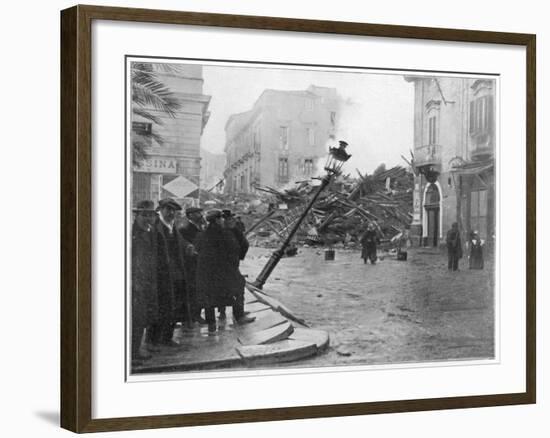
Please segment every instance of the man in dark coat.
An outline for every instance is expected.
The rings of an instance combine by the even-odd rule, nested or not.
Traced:
[[[178,311],[186,297],[184,265],[183,255],[188,245],[175,228],[175,221],[176,211],[181,210],[181,206],[172,199],[164,199],[159,202],[158,218],[155,224],[155,230],[157,238],[158,259],[157,266],[157,277],[159,304],[159,323],[154,327],[153,340],[154,344],[173,345],[172,339],[174,326],[178,318]]]
[[[228,209],[222,210],[222,215],[224,219],[224,227],[232,232],[234,236],[237,240],[239,245],[239,260],[244,260],[248,251],[249,247],[249,243],[244,234],[244,224],[238,220],[238,218]]]
[[[249,248],[249,243],[244,234],[244,225],[241,221],[239,226],[239,219],[228,209],[224,209],[222,212],[222,216],[224,220],[224,227],[231,231],[239,246],[239,261],[244,260]],[[246,316],[247,312],[244,311],[244,289],[236,298],[236,302],[233,306],[233,314],[235,319],[240,320],[241,323],[250,322]],[[225,306],[218,307],[219,317],[220,320],[226,319]]]
[[[460,233],[458,227],[458,222],[453,222],[451,229],[447,233],[446,242],[448,253],[448,269],[454,271],[458,270],[459,259],[462,258],[462,250]]]
[[[240,216],[236,216],[235,218],[236,222],[236,226],[243,234],[244,235],[246,229],[245,225],[242,220]]]
[[[156,235],[153,230],[156,216],[153,201],[146,200],[140,202],[134,210],[136,215],[132,230],[132,260],[131,264],[132,276],[131,288],[132,292],[131,303],[132,361],[134,365],[141,361],[152,357],[146,349],[141,348],[143,335],[146,328],[148,333],[158,321],[158,299],[156,275],[157,269],[157,246]]]
[[[362,247],[362,258],[365,264],[367,263],[367,260],[370,260],[371,264],[375,264],[377,259],[377,244],[379,244],[380,240],[373,224],[369,223],[366,231],[363,235],[360,240]]]
[[[188,207],[185,212],[187,221],[185,225],[179,230],[184,240],[191,244],[184,253],[184,261],[186,282],[187,294],[190,309],[186,309],[185,315],[191,314],[192,320],[204,325],[207,321],[201,317],[201,309],[198,305],[196,295],[196,276],[197,252],[194,245],[197,237],[204,227],[204,219],[202,215],[202,209],[197,207]]]
[[[196,273],[197,295],[197,300],[200,306],[205,308],[205,314],[210,332],[216,331],[215,308],[229,305],[234,306],[235,319],[239,323],[251,322],[255,319],[238,315],[242,308],[237,301],[244,293],[245,281],[239,270],[239,263],[241,252],[241,248],[232,231],[224,227],[224,221],[221,210],[214,209],[206,213],[207,229],[198,235],[195,247],[198,253]]]

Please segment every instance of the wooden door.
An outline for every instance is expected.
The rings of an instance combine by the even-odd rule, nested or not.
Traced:
[[[427,210],[428,218],[428,234],[427,232],[428,238],[428,245],[438,246],[439,224],[439,208],[431,208]]]

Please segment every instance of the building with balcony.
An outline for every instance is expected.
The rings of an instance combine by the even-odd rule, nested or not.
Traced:
[[[327,142],[335,133],[340,99],[337,95],[336,89],[311,85],[305,90],[292,91],[267,89],[260,96],[249,111],[230,116],[225,126],[226,138],[226,164],[224,173],[226,193],[251,192],[257,184],[278,187],[284,186],[294,181],[306,179],[316,175],[320,169],[316,167],[320,157],[325,157],[327,152]]]
[[[148,119],[132,113],[131,120],[131,142],[139,135],[140,141],[147,141],[145,159],[138,163],[134,163],[131,181],[132,205],[144,199],[152,200],[156,203],[163,198],[169,197],[177,199],[182,203],[197,203],[192,200],[197,197],[200,180],[201,161],[200,148],[202,133],[210,115],[208,108],[211,97],[203,94],[203,78],[201,65],[172,65],[170,69],[161,69],[152,64],[158,78],[173,94],[180,106],[173,117],[153,107],[147,108],[148,112],[154,115],[160,123],[154,123]],[[161,144],[155,141],[156,134],[162,138]]]
[[[416,243],[426,246],[436,246],[445,241],[446,232],[453,222],[457,222],[464,238],[473,230],[478,231],[483,239],[490,243],[494,241],[495,219],[495,93],[496,81],[492,79],[415,76],[406,76],[406,80],[414,85],[414,162],[416,171],[414,193],[413,221],[411,227],[411,236]]]

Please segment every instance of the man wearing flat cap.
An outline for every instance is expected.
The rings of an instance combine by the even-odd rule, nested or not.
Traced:
[[[176,212],[182,210],[181,206],[173,199],[168,198],[160,201],[158,208],[158,218],[155,224],[155,230],[157,238],[158,248],[157,278],[159,302],[159,323],[154,327],[153,340],[156,344],[173,345],[172,338],[175,324],[178,319],[177,308],[181,308],[186,296],[185,287],[185,278],[183,254],[188,244],[175,228]]]
[[[151,329],[158,321],[157,263],[157,247],[156,234],[153,230],[156,217],[153,201],[145,200],[138,203],[134,210],[135,218],[132,228],[132,242],[131,247],[132,257],[131,268],[132,272],[131,297],[131,325],[132,339],[131,348],[133,365],[137,365],[143,360],[149,359],[151,356],[145,345],[142,349],[142,341],[145,329],[149,333]]]
[[[205,314],[210,333],[216,331],[215,307],[233,306],[234,320],[238,323],[252,322],[255,318],[245,316],[241,298],[244,294],[245,281],[239,270],[239,262],[241,250],[239,244],[232,231],[224,227],[224,219],[222,210],[213,209],[206,212],[207,229],[199,234],[196,241],[196,248],[198,253],[196,278],[197,284],[197,297],[201,306],[205,308]]]
[[[184,254],[184,261],[187,293],[189,309],[186,309],[185,316],[190,314],[192,320],[206,325],[206,320],[201,317],[201,309],[198,305],[196,295],[196,276],[197,252],[194,245],[197,237],[204,227],[204,219],[202,213],[202,209],[198,207],[188,207],[185,211],[186,219],[186,223],[179,231],[185,241],[190,243]]]

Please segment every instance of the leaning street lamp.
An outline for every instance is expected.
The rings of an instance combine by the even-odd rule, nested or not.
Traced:
[[[305,209],[290,231],[288,235],[280,247],[272,253],[270,258],[252,285],[257,288],[261,289],[283,255],[291,240],[317,199],[320,194],[328,185],[331,181],[333,177],[340,174],[342,165],[352,156],[346,152],[347,142],[343,141],[339,141],[339,147],[329,147],[329,154],[324,169],[326,172],[316,192],[309,202]]]

